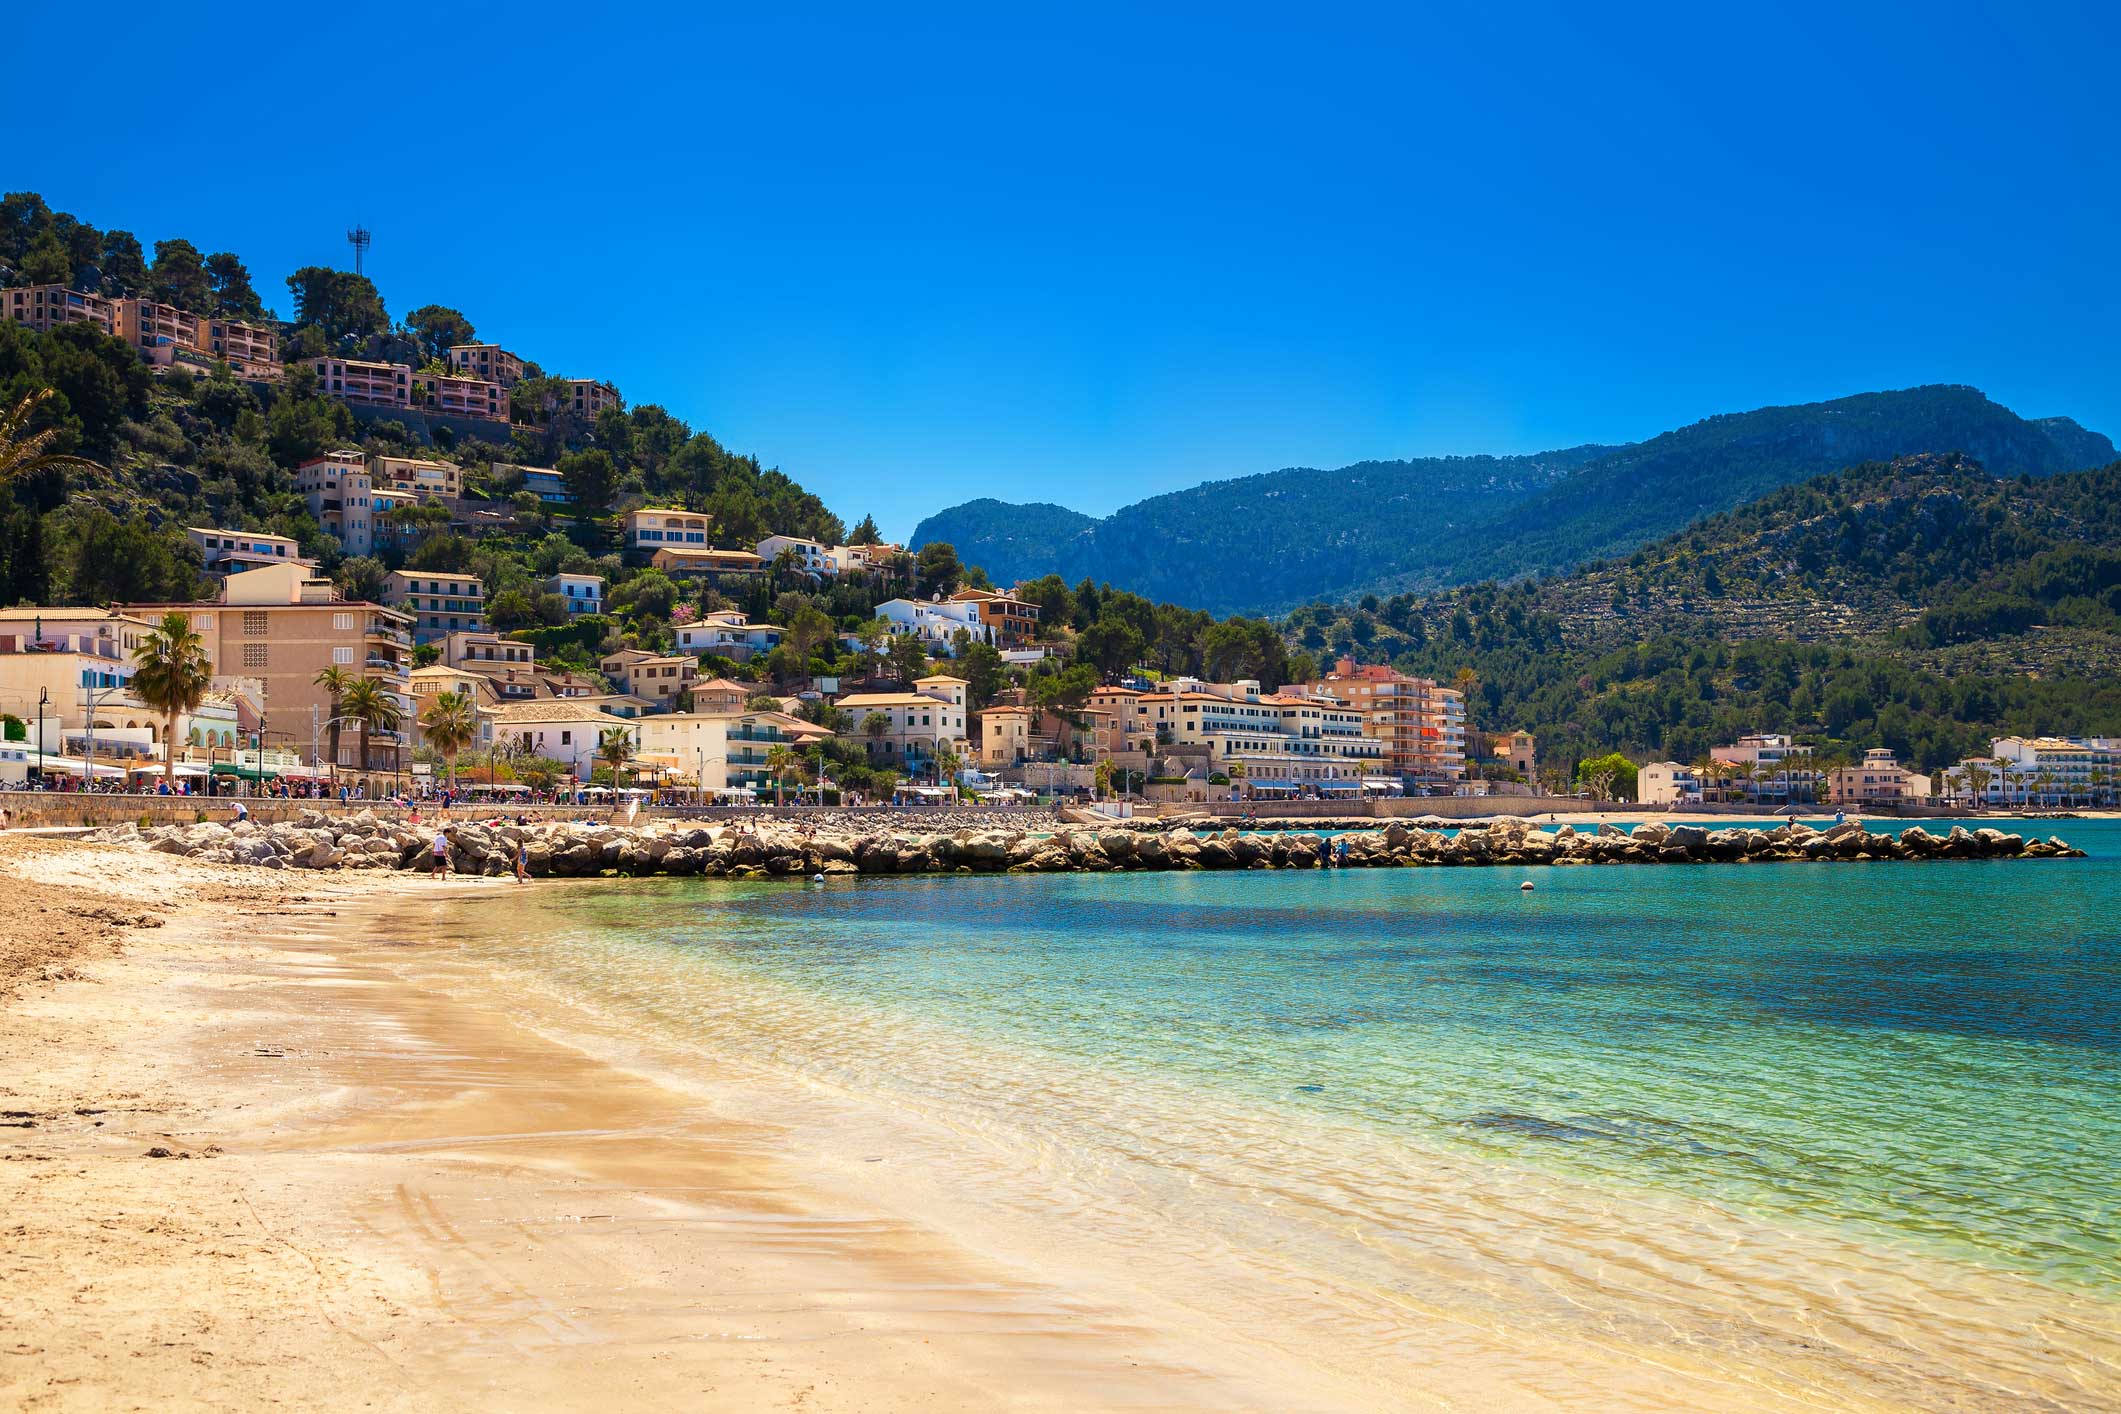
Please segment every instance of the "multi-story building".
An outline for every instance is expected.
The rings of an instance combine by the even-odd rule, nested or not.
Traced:
[[[661,655],[637,649],[622,649],[601,659],[598,666],[618,691],[650,701],[660,710],[675,710],[679,697],[691,687],[698,675],[698,663],[693,657],[679,655]]]
[[[1980,795],[1986,804],[2001,806],[2111,805],[2121,801],[2121,738],[2041,736],[1992,738],[1988,758],[1971,758],[1946,774],[1955,795],[1968,799],[1972,781],[1984,782]]]
[[[315,678],[327,667],[379,681],[405,718],[413,711],[408,678],[412,646],[409,616],[378,604],[344,600],[330,580],[317,577],[305,566],[289,563],[233,574],[223,581],[219,599],[203,602],[128,605],[128,613],[151,619],[171,610],[186,612],[204,643],[217,677],[254,680],[262,687],[259,726],[266,747],[296,751],[317,761],[316,745],[327,739],[333,702]],[[378,771],[400,768],[409,726],[371,729],[369,761],[356,761],[357,734],[350,728],[342,734],[339,766]]]
[[[510,394],[503,385],[493,380],[466,376],[446,376],[434,374],[416,374],[413,383],[414,402],[426,410],[449,416],[500,422],[508,422],[510,413]]]
[[[525,361],[494,344],[463,344],[449,348],[449,363],[465,377],[494,382],[504,389],[511,389],[525,376]]]
[[[660,770],[665,786],[683,790],[690,787],[704,799],[731,792],[750,794],[769,789],[771,778],[767,758],[777,747],[799,752],[810,737],[809,724],[776,711],[694,712],[645,716],[638,721],[642,761]]]
[[[975,606],[981,623],[988,629],[987,641],[1003,649],[1020,648],[1036,636],[1040,611],[1039,606],[1006,593],[963,587],[950,596],[950,602]]]
[[[281,376],[278,332],[268,326],[212,317],[203,320],[207,342],[201,351],[226,362],[237,377],[255,380],[274,380]]]
[[[1302,689],[1308,695],[1325,695],[1361,711],[1365,733],[1383,745],[1383,769],[1411,787],[1451,787],[1465,777],[1466,732],[1463,695],[1428,678],[1411,677],[1385,665],[1363,665],[1343,657],[1325,679]]]
[[[671,546],[655,551],[649,562],[672,577],[718,579],[729,577],[754,578],[764,574],[764,563],[751,551]]]
[[[116,335],[130,345],[148,362],[165,367],[172,364],[179,352],[197,355],[203,344],[199,316],[170,304],[143,298],[123,297],[113,301]]]
[[[365,455],[357,449],[340,449],[301,464],[296,471],[296,489],[323,530],[337,538],[348,556],[369,555],[377,541],[375,518],[377,511]]]
[[[423,499],[437,499],[453,504],[462,496],[463,468],[451,462],[383,455],[370,458],[369,468],[374,486],[410,492]]]
[[[407,615],[412,622],[415,643],[430,643],[459,630],[483,630],[485,597],[482,581],[468,573],[399,570],[391,572],[385,579],[383,602]]]
[[[664,507],[643,507],[625,513],[622,525],[622,545],[625,550],[652,553],[667,546],[708,547],[712,517],[702,513]]]
[[[870,756],[899,765],[911,775],[929,767],[944,750],[963,756],[970,733],[962,679],[933,677],[916,684],[916,691],[844,695],[836,704],[851,719],[845,735],[866,747]]]
[[[605,408],[623,408],[623,403],[616,386],[598,380],[582,379],[565,379],[569,401],[566,407],[577,418],[592,423]]]
[[[112,757],[159,757],[163,722],[130,691],[136,651],[157,625],[147,616],[100,608],[31,606],[0,610],[0,710],[24,722],[27,745],[37,755],[23,762],[52,774],[83,774],[89,767],[77,763],[93,747],[99,776],[112,772]],[[51,762],[37,758],[47,755],[69,758]]]
[[[409,676],[409,687],[416,709],[412,726],[416,746],[423,741],[425,734],[418,720],[418,715],[427,711],[435,698],[447,693],[454,693],[469,700],[475,710],[476,736],[466,750],[488,751],[494,744],[494,732],[501,700],[490,681],[480,674],[439,664],[413,669]]]
[[[186,539],[201,551],[202,565],[208,573],[220,576],[278,563],[295,563],[313,567],[315,562],[300,555],[298,542],[292,538],[264,533],[193,527],[186,528]]]
[[[1643,804],[1681,806],[1700,804],[1702,799],[1701,782],[1692,766],[1672,761],[1645,763],[1639,768],[1637,778],[1637,798]]]
[[[830,552],[840,574],[864,574],[877,573],[887,569],[896,558],[904,553],[903,545],[892,543],[881,543],[870,545],[848,545],[833,547]]]
[[[411,407],[413,369],[405,364],[321,357],[308,360],[318,379],[318,392],[357,405],[405,408]]]
[[[754,685],[748,685],[724,678],[695,680],[691,687],[694,711],[702,713],[732,713],[744,710],[753,694],[761,690]]]
[[[695,622],[678,626],[674,631],[679,650],[696,657],[713,654],[739,663],[769,651],[780,643],[785,630],[781,625],[753,624],[743,612],[734,610],[712,610],[705,613]]]
[[[1035,757],[1038,749],[1032,732],[1036,709],[1020,704],[1001,704],[982,709],[974,714],[979,726],[978,762],[983,769],[994,770],[1021,765]]]
[[[794,568],[815,578],[836,577],[839,567],[832,548],[814,540],[786,535],[772,535],[757,543],[755,553],[768,565],[776,564],[784,552],[789,556]]]
[[[487,671],[497,668],[529,671],[535,668],[535,650],[532,645],[481,630],[467,629],[448,632],[442,639],[440,662],[452,668],[474,671]]]
[[[1487,756],[1490,763],[1499,765],[1520,776],[1527,782],[1537,782],[1536,736],[1528,731],[1515,730],[1493,735],[1487,739]]]
[[[877,605],[876,615],[892,636],[911,635],[932,653],[938,651],[954,656],[956,635],[964,631],[974,642],[993,643],[994,630],[984,621],[978,602],[956,600],[926,601],[896,597]]]
[[[573,494],[567,489],[564,478],[556,469],[535,467],[505,462],[493,462],[490,469],[497,478],[510,473],[520,476],[522,489],[528,491],[547,504],[566,505],[573,503]]]
[[[42,333],[65,324],[88,323],[103,333],[115,336],[118,332],[117,302],[99,295],[72,290],[64,285],[48,284],[23,286],[0,290],[0,304],[10,319]]]
[[[568,615],[597,614],[603,611],[606,582],[601,576],[564,572],[553,575],[542,582],[541,587],[544,592],[560,596],[565,601]]]
[[[1710,754],[1714,770],[1702,783],[1704,801],[1738,801],[1780,809],[1797,802],[1817,802],[1821,784],[1818,772],[1809,765],[1814,748],[1796,743],[1788,735],[1775,733],[1744,734],[1734,745],[1713,747]]]
[[[1365,710],[1329,696],[1289,692],[1266,694],[1255,680],[1216,685],[1184,677],[1134,699],[1136,722],[1153,733],[1155,752],[1173,748],[1203,750],[1211,771],[1225,775],[1236,789],[1247,795],[1358,794],[1387,770],[1384,743],[1365,733]]]
[[[1861,765],[1835,767],[1827,773],[1829,802],[1838,807],[1885,808],[1897,806],[1912,799],[1911,774],[1899,764],[1890,748],[1873,748],[1866,751]]]

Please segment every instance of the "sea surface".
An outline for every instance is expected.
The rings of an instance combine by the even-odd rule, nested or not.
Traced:
[[[2095,1408],[2121,1395],[2121,822],[2067,820],[2026,825],[2090,850],[2089,860],[834,879],[821,884],[648,881],[528,890],[503,927],[465,911],[464,963],[603,1015],[735,1075],[782,1078],[813,1098],[788,1120],[821,1153],[887,1146],[913,1191],[961,1206],[966,1232],[1014,1233],[1058,1271],[1121,1262],[1140,1291],[1377,1373],[1381,1389],[1438,1330],[1526,1346],[1515,1388],[1528,1403],[1581,1393],[1541,1382],[1553,1349],[1585,1350],[1594,1370],[1660,1359],[1726,1372],[1752,1396],[1834,1407]]]

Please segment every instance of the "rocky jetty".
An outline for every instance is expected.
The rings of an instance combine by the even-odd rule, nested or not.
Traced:
[[[581,878],[611,875],[751,877],[868,874],[1319,868],[1317,835],[1143,828],[1132,822],[1041,831],[965,824],[953,829],[912,831],[905,820],[855,817],[840,823],[648,821],[634,828],[608,824],[449,822],[442,826],[454,872],[482,875],[511,874],[520,844],[533,876]],[[1363,868],[1894,861],[2083,857],[2060,839],[2034,840],[1992,829],[1955,828],[1942,836],[1913,825],[1894,838],[1852,822],[1819,832],[1799,824],[1752,830],[1644,823],[1630,833],[1608,823],[1586,832],[1565,824],[1553,832],[1508,820],[1450,835],[1397,822],[1334,838],[1335,864]],[[130,824],[99,832],[93,838],[212,861],[281,869],[423,869],[431,867],[434,825],[416,827],[363,814],[341,818],[308,811],[294,823],[193,824],[141,830]]]

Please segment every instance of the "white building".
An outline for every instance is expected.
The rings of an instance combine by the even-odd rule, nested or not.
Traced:
[[[963,759],[969,734],[966,693],[968,684],[960,678],[938,675],[918,680],[915,692],[854,694],[840,698],[836,704],[851,720],[846,736],[866,746],[871,756],[897,764],[912,774],[924,768],[946,748]],[[871,726],[871,716],[883,719],[874,731]]]
[[[566,601],[568,615],[595,614],[603,612],[606,582],[601,576],[572,573],[558,573],[543,581],[541,587],[546,592],[561,596]]]
[[[314,567],[315,561],[300,555],[298,542],[289,537],[257,532],[191,527],[186,529],[187,540],[200,551],[203,567],[211,574],[223,576],[277,563],[296,563]]]
[[[500,707],[495,725],[497,743],[566,765],[578,780],[588,780],[597,766],[604,763],[597,755],[605,731],[623,730],[636,753],[640,746],[639,723],[561,698]]]
[[[785,631],[782,626],[770,624],[752,624],[745,613],[733,610],[714,610],[703,614],[699,620],[675,628],[675,639],[679,651],[696,657],[711,654],[742,662],[778,646]]]
[[[1326,696],[1310,697],[1290,690],[1268,695],[1254,679],[1218,684],[1178,677],[1157,691],[1135,695],[1123,709],[1132,708],[1136,735],[1154,752],[1170,748],[1204,748],[1210,766],[1230,779],[1232,786],[1251,794],[1361,794],[1366,788],[1384,790],[1397,781],[1385,778],[1385,745],[1364,732],[1365,712],[1360,708]]]
[[[774,710],[708,713],[668,713],[639,719],[642,764],[661,768],[665,783],[679,790],[690,788],[706,798],[727,790],[766,788],[769,780],[768,754],[778,748],[799,751],[801,721]]]
[[[814,540],[784,535],[772,535],[757,543],[754,550],[760,559],[771,566],[784,551],[791,556],[797,569],[814,577],[835,577],[840,570],[832,548]]]
[[[927,601],[896,598],[878,605],[876,615],[893,636],[910,634],[932,653],[939,651],[954,656],[954,636],[961,630],[969,632],[975,642],[991,642],[993,635],[983,623],[977,602]]]
[[[1638,799],[1642,804],[1659,805],[1698,805],[1702,800],[1700,780],[1692,766],[1672,761],[1645,763],[1639,768],[1637,782]]]
[[[1977,795],[1982,804],[1998,808],[2039,806],[2112,805],[2121,800],[2121,737],[2006,737],[1992,739],[1988,757],[1971,757],[1942,773],[1941,790],[1953,800],[1970,800]]]

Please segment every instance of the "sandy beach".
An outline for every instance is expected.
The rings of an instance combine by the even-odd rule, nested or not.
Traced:
[[[264,872],[18,835],[0,838],[0,1055],[6,1282],[0,1284],[0,1406],[25,1409],[337,1407],[900,1409],[1808,1408],[1837,1387],[1847,1408],[1929,1407],[1914,1383],[1820,1384],[1797,1331],[1754,1338],[1758,1369],[1737,1379],[1713,1359],[1614,1328],[1593,1343],[1498,1327],[1385,1292],[1389,1332],[1348,1315],[1371,1359],[1333,1360],[1308,1307],[1277,1321],[1243,1286],[1176,1301],[1072,1233],[983,1229],[952,1196],[952,1182],[1017,1181],[1015,1159],[944,1146],[945,1166],[895,1168],[898,1118],[875,1119],[876,1152],[810,1144],[796,1118],[816,1097],[719,1077],[537,1008],[530,997],[448,964],[447,915],[468,896],[508,906],[513,882]]]

